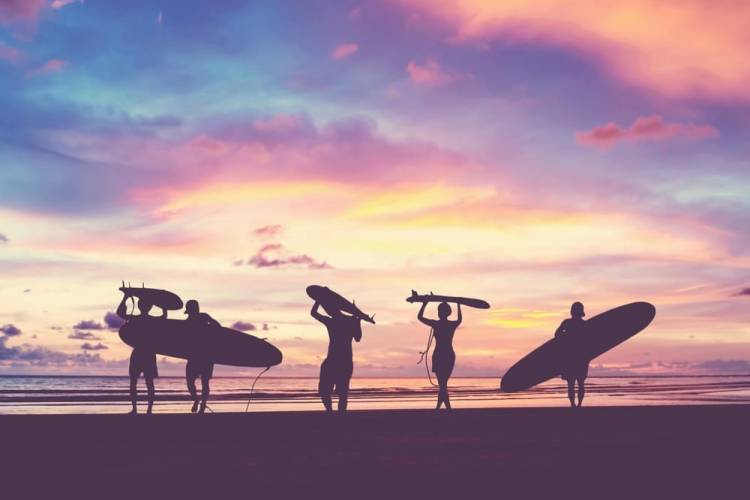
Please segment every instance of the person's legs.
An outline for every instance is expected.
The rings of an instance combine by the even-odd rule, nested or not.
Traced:
[[[449,374],[441,373],[437,374],[439,389],[438,396],[438,400],[437,404],[436,409],[440,409],[441,404],[445,405],[446,409],[450,410],[451,408],[449,397],[448,388],[448,384]]]
[[[329,371],[325,360],[321,365],[319,384],[319,395],[324,406],[327,411],[332,411],[332,400],[331,396],[333,391],[334,384],[328,372]]]
[[[583,378],[578,378],[577,383],[578,381],[578,407],[582,406],[582,402],[584,398],[585,392],[585,379]]]
[[[152,413],[153,405],[155,397],[154,377],[151,375],[146,375],[145,378],[147,388],[148,396],[148,404],[147,413],[150,414]]]
[[[194,413],[197,411],[199,402],[195,381],[196,377],[189,363],[186,366],[186,381],[188,390],[192,400],[193,400],[193,405],[190,412]]]
[[[130,396],[132,405],[132,409],[130,413],[135,414],[137,413],[137,388],[138,374],[130,373]]]
[[[210,376],[205,373],[201,375],[202,390],[201,391],[201,398],[200,413],[204,413],[206,408],[208,399],[210,394]]]
[[[350,373],[347,377],[345,373],[336,383],[336,389],[338,396],[338,411],[342,413],[347,410],[348,402],[348,394],[350,383],[351,375]]]
[[[568,398],[570,402],[571,407],[575,407],[575,379],[571,377],[571,378],[567,379],[568,389]]]

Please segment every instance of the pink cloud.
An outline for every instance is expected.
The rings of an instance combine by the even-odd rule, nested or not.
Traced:
[[[0,24],[6,24],[17,21],[24,22],[35,22],[40,13],[46,6],[45,0],[2,0],[0,3]]]
[[[748,56],[748,20],[750,16],[750,3],[731,1],[718,4],[705,0],[685,0],[678,2],[655,2],[651,0],[578,0],[574,2],[563,0],[539,0],[532,2],[494,2],[483,0],[448,0],[441,2],[430,0],[392,0],[401,5],[411,22],[426,22],[443,32],[447,26],[450,31],[446,38],[453,42],[485,47],[488,41],[496,40],[558,46],[597,61],[614,77],[627,83],[673,97],[708,97],[721,100],[750,100],[750,60]],[[686,43],[684,34],[689,34],[690,42]]]
[[[468,76],[449,73],[443,69],[439,63],[434,59],[428,59],[424,64],[420,64],[414,61],[410,61],[407,66],[406,70],[412,82],[417,85],[429,87],[434,87],[448,84]]]
[[[15,63],[19,61],[23,58],[23,53],[21,50],[5,45],[0,42],[0,60],[9,61],[7,62]]]
[[[352,43],[345,43],[339,45],[331,52],[330,57],[335,60],[342,60],[347,58],[351,56],[357,52],[359,48],[358,44]]]
[[[60,9],[68,5],[75,3],[79,3],[83,4],[85,0],[53,0],[51,4],[49,5],[54,9]]]
[[[70,63],[68,61],[60,59],[51,59],[44,63],[43,65],[31,70],[27,72],[27,76],[33,77],[58,72],[68,67]]]
[[[716,128],[710,125],[698,125],[687,123],[667,123],[659,114],[637,118],[630,127],[622,127],[613,122],[597,127],[589,131],[576,133],[576,138],[578,142],[585,145],[601,147],[608,147],[622,141],[665,140],[673,139],[678,137],[696,140],[716,137],[720,134]]]

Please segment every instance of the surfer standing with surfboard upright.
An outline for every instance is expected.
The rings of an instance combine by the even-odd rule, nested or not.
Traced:
[[[132,408],[130,414],[137,414],[137,385],[138,379],[142,373],[147,387],[148,401],[147,414],[151,414],[155,397],[154,378],[158,377],[158,371],[156,359],[156,353],[139,348],[134,348],[131,354],[129,365],[130,389]],[[149,322],[160,320],[148,314],[154,305],[146,297],[139,297],[137,304],[140,315],[128,314],[126,301],[133,296],[123,289],[124,296],[116,311],[119,317],[129,322]],[[162,308],[161,318],[166,318],[168,312]]]
[[[586,323],[583,317],[585,316],[584,307],[581,302],[574,302],[571,307],[571,318],[563,320],[555,333],[555,338],[563,342],[563,354],[561,377],[568,382],[568,397],[572,408],[576,407],[575,396],[575,384],[578,383],[578,401],[577,406],[581,407],[585,392],[584,384],[587,377],[590,359],[585,356],[581,343]]]

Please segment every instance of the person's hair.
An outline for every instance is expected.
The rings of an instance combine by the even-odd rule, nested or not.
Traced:
[[[571,306],[571,316],[574,317],[581,317],[585,316],[584,307],[584,305],[580,302],[574,302]]]
[[[452,312],[452,310],[449,304],[445,302],[443,302],[438,305],[438,314],[439,318],[444,319],[450,316]]]
[[[186,302],[186,312],[192,309],[196,312],[200,312],[200,309],[199,304],[197,300],[191,299]]]

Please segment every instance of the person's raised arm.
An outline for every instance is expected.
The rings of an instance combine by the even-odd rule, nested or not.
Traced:
[[[311,316],[317,320],[323,323],[327,323],[328,317],[324,315],[322,315],[319,311],[320,304],[316,301],[313,306],[311,310]]]
[[[462,321],[462,315],[461,304],[459,303],[457,303],[457,315],[456,326],[460,325]]]
[[[419,321],[429,326],[433,326],[434,321],[425,317],[424,314],[427,304],[427,302],[422,302],[422,305],[418,313],[417,317]]]
[[[127,314],[127,306],[126,302],[129,298],[128,294],[124,294],[122,299],[116,310],[116,314],[122,319],[126,320],[130,318],[130,315]]]
[[[357,320],[357,328],[355,332],[353,337],[356,342],[360,342],[362,338],[361,320]]]

